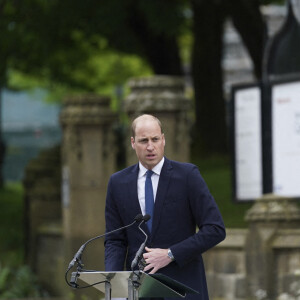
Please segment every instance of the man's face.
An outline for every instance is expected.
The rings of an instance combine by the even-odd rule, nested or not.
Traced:
[[[164,155],[165,140],[164,135],[161,131],[159,124],[155,120],[146,118],[138,121],[136,125],[135,134],[135,138],[131,137],[131,143],[132,147],[135,151],[138,158],[142,165],[148,169],[151,169],[160,162]]]

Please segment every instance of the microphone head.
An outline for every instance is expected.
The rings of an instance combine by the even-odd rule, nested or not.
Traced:
[[[134,221],[139,222],[143,220],[144,218],[142,214],[138,214],[134,219]]]
[[[152,217],[148,214],[144,215],[142,219],[145,221],[143,222],[146,222],[150,220],[151,218]]]

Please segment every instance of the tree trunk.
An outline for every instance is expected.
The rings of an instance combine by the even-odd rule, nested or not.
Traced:
[[[192,69],[195,97],[195,103],[196,121],[194,130],[193,147],[193,152],[210,154],[217,153],[226,153],[228,149],[227,140],[227,133],[225,117],[225,102],[223,94],[223,83],[221,62],[222,58],[222,47],[223,25],[225,15],[223,1],[192,0],[191,2],[194,15],[194,22],[193,26],[194,38],[192,61]]]
[[[179,76],[183,74],[179,52],[179,49],[176,36],[171,36],[166,33],[162,32],[156,32],[149,30],[149,25],[145,21],[145,19],[142,14],[136,11],[136,7],[132,7],[131,10],[132,12],[130,20],[131,29],[134,34],[136,38],[139,42],[142,55],[144,56],[152,67],[155,74],[173,75],[177,75]]]
[[[3,108],[2,101],[2,94],[1,84],[0,87],[0,189],[4,187],[4,180],[3,169],[5,153],[5,145],[3,139],[2,129],[3,127],[1,115],[2,115],[2,106]]]
[[[260,9],[259,0],[227,0],[228,7],[227,8],[232,20],[235,27],[239,33],[248,51],[254,65],[254,71],[257,78],[260,79],[262,75],[262,69],[263,55],[265,46],[267,39],[267,28],[262,16]]]
[[[152,66],[155,74],[164,74],[180,76],[183,75],[181,64],[181,60],[179,54],[179,50],[177,42],[174,37],[167,37],[162,35],[160,36],[149,37],[147,49],[146,47],[145,51],[147,54],[148,60]]]

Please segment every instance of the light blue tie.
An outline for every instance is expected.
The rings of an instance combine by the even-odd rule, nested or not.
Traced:
[[[149,214],[151,217],[151,219],[146,223],[150,232],[151,232],[152,228],[153,215],[154,205],[154,199],[152,183],[151,177],[154,172],[152,170],[148,170],[146,173],[145,190],[145,206],[146,214]]]

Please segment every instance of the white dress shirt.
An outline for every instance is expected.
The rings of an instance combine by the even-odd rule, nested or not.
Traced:
[[[146,214],[145,207],[145,188],[146,172],[148,171],[139,161],[139,172],[138,176],[137,185],[138,197],[142,213],[144,215]],[[162,159],[152,170],[154,173],[151,177],[153,190],[154,202],[155,202],[159,178],[163,164],[164,164],[164,156]]]

